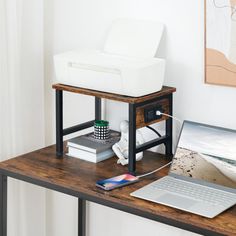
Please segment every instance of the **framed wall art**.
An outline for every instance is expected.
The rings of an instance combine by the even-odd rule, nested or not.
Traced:
[[[205,0],[205,82],[211,84],[223,85],[228,86],[236,86],[236,0]]]

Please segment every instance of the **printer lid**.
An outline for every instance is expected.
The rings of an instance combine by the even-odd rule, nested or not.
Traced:
[[[164,25],[159,22],[148,20],[140,20],[124,18],[120,18],[115,20],[114,21],[105,43],[104,50],[105,53],[117,54],[119,55],[135,57],[154,57],[159,46],[164,29]]]

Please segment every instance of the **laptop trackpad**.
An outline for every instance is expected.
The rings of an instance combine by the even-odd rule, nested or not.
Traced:
[[[195,200],[193,200],[188,198],[173,194],[169,193],[167,193],[162,195],[156,199],[159,203],[162,203],[171,206],[176,207],[183,208],[187,210],[188,209],[197,203],[199,202]]]

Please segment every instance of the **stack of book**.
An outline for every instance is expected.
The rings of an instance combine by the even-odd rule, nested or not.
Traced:
[[[111,157],[114,156],[114,152],[112,150],[112,145],[119,141],[120,139],[120,133],[116,131],[110,130],[110,138],[106,140],[103,140],[95,139],[93,133],[91,133],[73,138],[69,140],[68,140],[67,144],[68,148],[68,155],[74,157],[88,161],[95,163],[102,161]]]

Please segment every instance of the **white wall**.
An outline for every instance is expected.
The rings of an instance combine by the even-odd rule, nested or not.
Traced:
[[[181,119],[188,119],[236,129],[236,107],[232,104],[236,99],[236,88],[214,86],[204,84],[204,0],[118,0],[102,0],[98,1],[92,0],[58,0],[56,1],[45,1],[45,25],[46,81],[45,85],[46,93],[46,122],[47,144],[53,143],[55,139],[54,124],[53,97],[50,85],[52,81],[53,74],[52,55],[71,49],[82,48],[98,49],[102,47],[105,36],[112,20],[118,17],[128,17],[154,19],[161,21],[166,24],[166,31],[162,41],[161,47],[158,51],[159,56],[167,58],[167,66],[165,84],[177,87],[177,92],[174,97],[174,114]],[[89,225],[88,230],[90,236],[130,235],[130,233],[138,236],[143,234],[150,235],[191,235],[188,232],[133,216],[93,204],[89,204]],[[48,206],[48,236],[65,235],[65,227],[68,231],[67,235],[76,235],[75,218],[77,207],[77,200],[66,200],[65,205],[58,199],[58,195],[50,192],[47,198],[53,203],[53,207]],[[65,124],[70,125],[91,118],[94,110],[86,109],[93,105],[93,100],[85,96],[77,95],[66,95],[65,100]],[[112,128],[117,128],[120,121],[127,118],[127,107],[123,104],[115,102],[107,102],[107,118],[112,124]],[[54,209],[58,216],[52,216]],[[178,132],[178,124],[176,124],[176,135]],[[55,224],[63,220],[64,224]],[[63,214],[64,209],[68,210]]]

